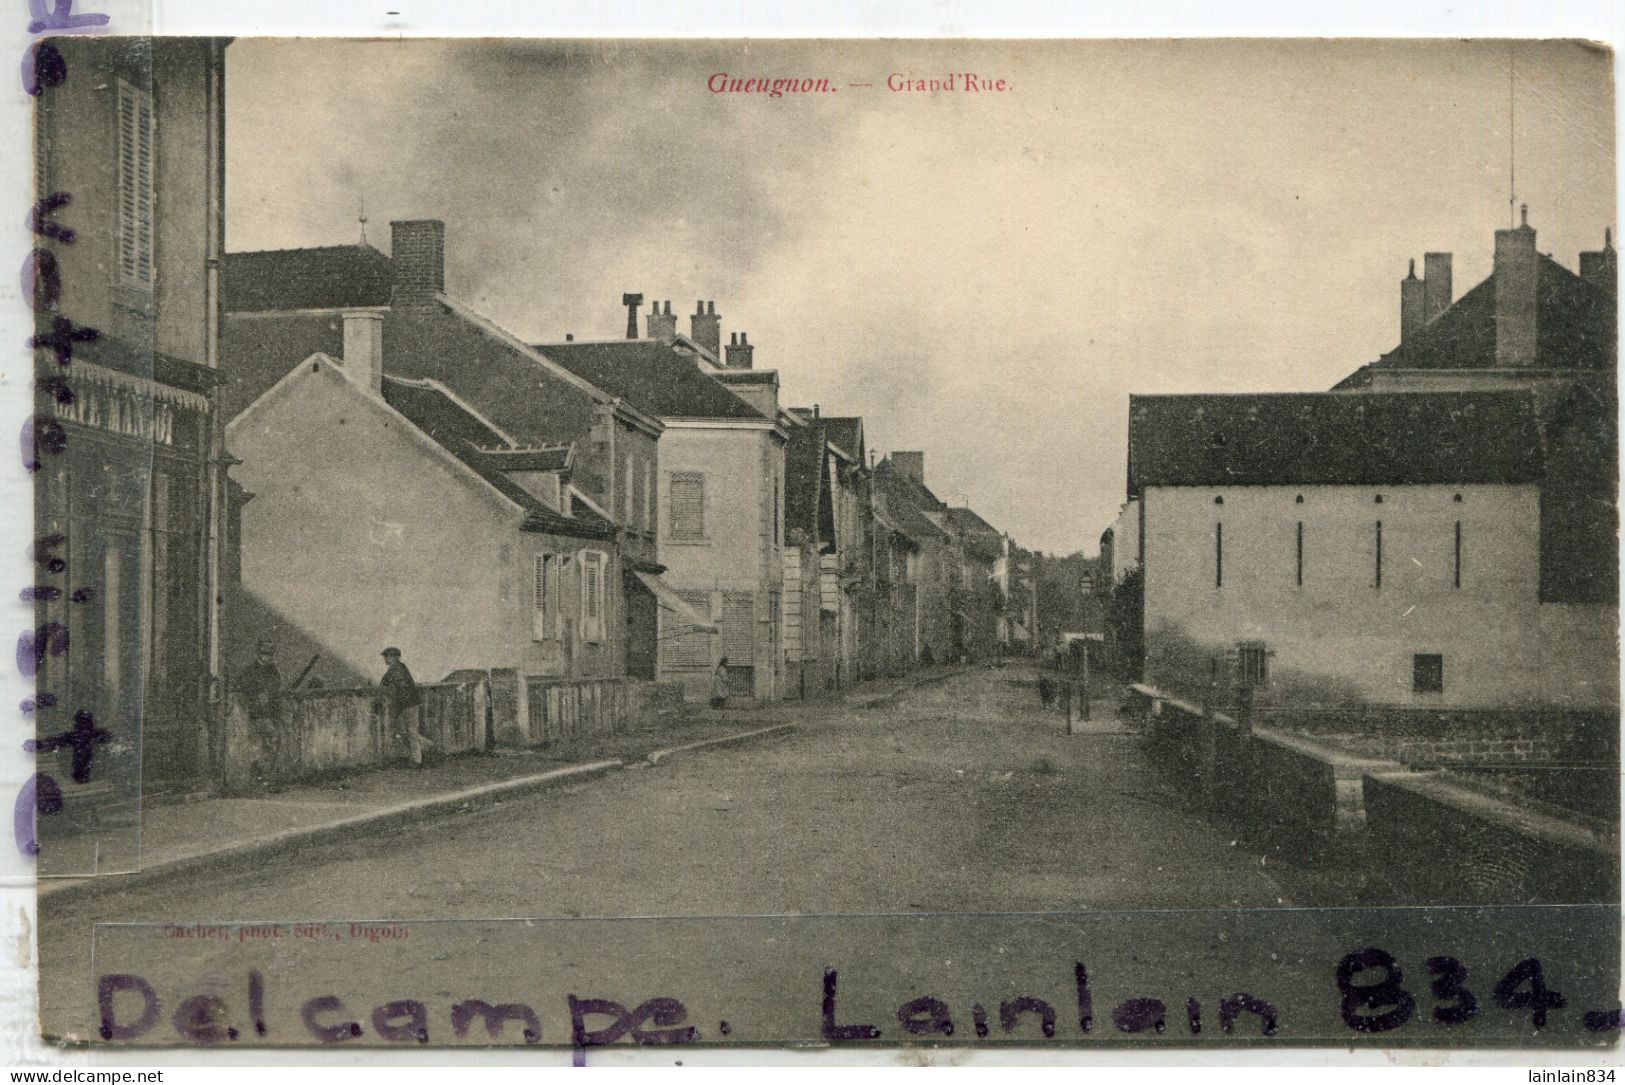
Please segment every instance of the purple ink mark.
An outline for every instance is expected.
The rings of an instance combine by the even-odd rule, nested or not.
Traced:
[[[46,31],[64,31],[91,30],[106,26],[110,20],[110,16],[104,13],[72,14],[73,0],[29,0],[30,12],[34,17],[28,25],[28,33],[39,34]]]
[[[25,50],[21,70],[22,89],[31,96],[39,97],[44,88],[60,86],[67,79],[67,65],[59,50],[51,41],[34,42]]]
[[[51,349],[59,366],[67,367],[73,358],[73,343],[92,342],[100,338],[99,330],[92,327],[75,325],[68,317],[57,316],[52,318],[52,329],[50,333],[30,337],[27,341],[28,346],[35,349]]]

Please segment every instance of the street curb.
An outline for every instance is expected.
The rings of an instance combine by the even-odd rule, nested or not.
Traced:
[[[94,895],[105,890],[130,888],[154,880],[265,858],[299,848],[329,843],[360,831],[370,832],[396,825],[405,825],[434,814],[454,812],[465,806],[486,803],[533,791],[602,775],[623,766],[620,760],[603,760],[483,785],[369,811],[326,824],[292,829],[269,836],[163,862],[133,872],[74,879],[41,881],[37,887],[38,900],[50,899],[53,904]]]
[[[705,748],[730,744],[779,733],[788,733],[796,730],[801,726],[797,723],[785,723],[745,732],[741,732],[698,741],[670,748],[654,751],[647,755],[643,763],[648,766],[655,766],[670,756]]]
[[[918,679],[891,691],[863,698],[847,698],[848,703],[856,707],[867,709],[874,708],[892,701],[905,694],[926,686],[946,681],[965,672],[956,670]]]

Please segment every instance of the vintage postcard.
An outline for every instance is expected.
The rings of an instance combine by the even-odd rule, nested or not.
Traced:
[[[1614,53],[1579,40],[755,41],[144,37],[54,25],[35,39],[21,71],[36,114],[30,251],[17,253],[34,310],[34,409],[22,450],[36,496],[19,661],[33,775],[16,799],[16,847],[38,871],[38,1032],[54,1045],[210,1048],[225,1063],[266,1047],[371,1048],[652,1046],[1139,1050],[1530,1048],[1576,1054],[1612,1049],[1620,1035],[1620,707]]]

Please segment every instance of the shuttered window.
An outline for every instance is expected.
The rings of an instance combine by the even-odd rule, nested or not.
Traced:
[[[754,592],[723,592],[721,614],[719,624],[721,632],[721,654],[729,659],[731,665],[750,665],[754,657],[755,601]]]
[[[582,618],[583,638],[590,642],[598,642],[604,640],[604,554],[598,551],[587,550],[582,552]]]
[[[678,540],[698,540],[705,538],[704,505],[704,475],[700,473],[673,473],[671,477],[669,524],[671,537]]]
[[[655,526],[655,499],[653,478],[654,474],[653,467],[650,461],[645,460],[643,464],[643,481],[644,503],[642,521],[642,525],[645,531],[653,531]]]
[[[668,670],[709,671],[714,665],[712,634],[699,630],[689,630],[677,633],[666,633],[662,641],[661,651],[662,667]],[[703,591],[679,591],[677,595],[699,615],[710,617],[712,612],[711,593]],[[661,621],[681,624],[681,620],[665,611]]]
[[[151,289],[154,273],[154,181],[155,121],[151,95],[121,80],[118,84],[117,193],[118,208],[117,273],[119,284],[145,289]]]
[[[551,554],[537,554],[534,560],[533,625],[533,638],[537,640],[556,639],[558,634],[558,557]]]

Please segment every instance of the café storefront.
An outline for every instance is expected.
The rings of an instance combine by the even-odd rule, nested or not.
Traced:
[[[39,416],[56,420],[36,456],[36,581],[49,589],[37,604],[39,628],[67,635],[59,653],[44,634],[38,676],[41,736],[67,731],[84,710],[107,735],[96,755],[97,777],[121,791],[138,781],[143,792],[183,789],[201,783],[209,768],[210,601],[208,594],[210,370],[186,362],[127,350],[105,339],[62,371],[72,400],[63,403],[43,395]],[[53,572],[50,557],[66,564]]]

